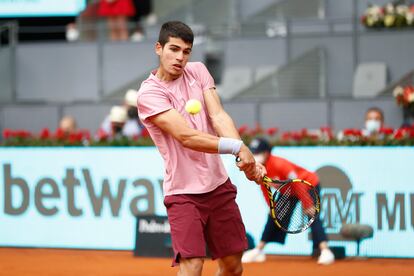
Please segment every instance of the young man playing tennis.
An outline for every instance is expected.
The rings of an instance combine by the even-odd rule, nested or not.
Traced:
[[[227,176],[219,154],[231,154],[239,156],[242,161],[236,164],[250,180],[261,181],[265,173],[264,167],[256,162],[248,147],[243,144],[231,118],[223,109],[216,91],[214,81],[205,66],[198,62],[188,62],[192,50],[193,36],[192,30],[182,22],[172,21],[162,25],[155,51],[159,58],[159,65],[142,84],[138,94],[138,109],[141,120],[149,132],[165,163],[165,175],[163,187],[165,197],[164,201],[169,219],[174,253],[174,264],[179,264],[179,275],[201,275],[207,244],[213,259],[218,259],[219,268],[218,275],[242,275],[241,254],[247,247],[245,230],[237,204],[235,203],[236,189]],[[185,112],[185,105],[191,98],[201,102],[202,110],[194,115]]]
[[[263,138],[256,138],[251,141],[249,146],[257,162],[265,165],[267,171],[267,175],[271,178],[283,180],[299,178],[307,181],[313,185],[319,190],[319,179],[317,175],[283,158],[271,154],[272,148],[267,140]],[[281,229],[277,228],[272,218],[269,213],[268,219],[259,244],[255,248],[245,252],[242,258],[243,263],[256,262],[261,262],[265,261],[265,256],[263,249],[268,242],[275,242],[285,244],[286,232],[282,231]],[[318,264],[328,265],[334,262],[334,256],[328,246],[325,232],[318,215],[311,226],[311,233],[313,242],[314,252],[320,252],[320,255],[318,259]],[[267,195],[267,191],[262,184],[261,187],[265,200],[269,205],[269,200]]]

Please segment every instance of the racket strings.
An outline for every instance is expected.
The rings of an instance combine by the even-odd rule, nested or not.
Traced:
[[[290,204],[290,193],[291,189],[290,187],[287,189],[283,193],[279,193],[279,198],[274,200],[280,204],[276,204],[275,209],[277,216],[277,217],[279,220],[283,220],[284,217],[287,216],[291,205]]]
[[[318,208],[314,208],[318,201],[318,197],[313,187],[308,187],[302,184],[295,183],[291,183],[286,185],[276,193],[274,195],[274,206],[276,219],[280,227],[286,231],[292,233],[300,232],[309,227],[317,214]]]

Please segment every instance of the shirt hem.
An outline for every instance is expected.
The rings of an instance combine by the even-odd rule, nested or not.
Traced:
[[[226,183],[229,178],[230,177],[226,176],[223,181],[219,182],[220,183],[214,186],[209,189],[201,191],[194,191],[182,190],[176,191],[169,193],[164,194],[164,197],[173,195],[188,194],[203,194],[208,193],[216,189],[220,186]]]

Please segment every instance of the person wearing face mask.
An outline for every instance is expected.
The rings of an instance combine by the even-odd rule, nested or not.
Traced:
[[[267,171],[267,175],[271,178],[284,180],[287,179],[299,178],[307,181],[316,186],[316,187],[319,192],[319,178],[315,173],[307,170],[281,157],[271,154],[272,147],[266,139],[262,138],[256,138],[251,141],[249,147],[256,161],[264,165]],[[246,263],[255,262],[264,262],[266,258],[263,250],[267,243],[272,242],[276,242],[281,244],[285,244],[286,234],[287,233],[277,228],[269,213],[268,218],[260,241],[255,248],[247,251],[243,255],[242,262]],[[333,263],[335,258],[327,243],[327,237],[319,217],[317,217],[311,227],[311,232],[313,243],[313,253],[319,253],[317,263],[323,265],[328,265]],[[266,188],[262,185],[260,185],[265,200],[269,206],[269,203]]]
[[[384,122],[384,116],[383,112],[380,108],[376,107],[371,107],[366,111],[365,116],[365,127],[362,132],[363,135],[367,137],[374,138],[379,138],[380,134],[380,130],[383,128]]]
[[[126,93],[124,97],[124,107],[126,110],[127,118],[123,126],[122,131],[122,135],[129,137],[136,137],[140,135],[143,128],[143,126],[138,116],[138,111],[136,106],[137,102],[137,91],[130,88]],[[104,120],[101,125],[100,130],[110,136],[112,132],[111,129],[111,125],[110,116],[108,115]]]
[[[126,109],[122,106],[113,106],[111,109],[109,117],[110,121],[111,130],[110,135],[111,139],[115,140],[124,137],[123,133],[123,129],[126,121],[127,121],[127,113]]]
[[[128,120],[127,120],[123,129],[123,133],[125,136],[132,137],[138,136],[141,132],[144,127],[141,122],[138,115],[137,102],[137,91],[132,89],[131,89],[126,92],[125,97],[125,104],[124,104],[127,109]]]

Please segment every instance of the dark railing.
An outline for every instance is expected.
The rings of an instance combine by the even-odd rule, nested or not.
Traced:
[[[0,88],[0,102],[16,102],[16,50],[18,31],[18,25],[15,21],[0,23],[0,56],[1,60],[0,65],[0,71],[2,72],[2,76],[0,76],[1,83]]]

